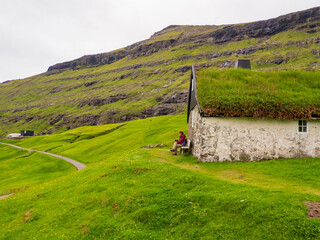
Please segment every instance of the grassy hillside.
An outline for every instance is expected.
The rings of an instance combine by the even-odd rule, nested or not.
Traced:
[[[197,72],[197,77],[198,97],[201,107],[205,114],[216,116],[220,115],[232,117],[254,117],[258,118],[265,117],[283,119],[308,119],[320,117],[320,72],[289,71],[281,72],[277,71],[271,72],[261,72],[239,69],[217,70],[219,69],[202,69]]]
[[[15,143],[35,149],[50,149],[88,164],[88,168],[47,183],[37,186],[0,201],[0,239],[77,239],[81,238],[96,239],[258,239],[316,239],[320,237],[320,219],[306,219],[308,209],[302,201],[320,201],[319,169],[320,159],[281,160],[261,162],[217,163],[199,163],[191,156],[173,157],[168,150],[179,129],[186,131],[186,115],[159,117],[129,122],[122,126],[121,124],[92,127],[84,127],[54,135],[30,138]],[[163,143],[164,147],[147,149],[140,146]]]
[[[31,153],[27,151],[16,149],[15,148],[3,145],[0,144],[0,190],[0,196],[3,191],[19,188],[34,186],[60,177],[76,171],[76,169],[70,164],[62,160],[38,153]]]
[[[73,61],[74,65],[65,63],[50,68],[48,72],[25,79],[3,83],[0,84],[0,135],[25,129],[34,130],[38,133],[60,131],[85,125],[96,125],[117,122],[121,122],[133,119],[170,114],[182,113],[186,111],[185,105],[191,64],[206,67],[211,66],[222,68],[233,67],[236,59],[241,58],[251,59],[253,70],[307,70],[316,71],[320,69],[319,59],[320,55],[319,43],[320,35],[320,28],[318,19],[320,15],[320,8],[307,11],[303,14],[297,13],[276,19],[254,23],[216,26],[171,26],[155,34],[149,39],[110,53],[86,56],[81,60]],[[106,57],[105,63],[100,59]],[[310,18],[302,18],[310,14]]]

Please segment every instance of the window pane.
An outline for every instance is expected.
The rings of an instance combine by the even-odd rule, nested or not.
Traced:
[[[298,132],[308,132],[307,129],[307,121],[305,120],[299,120],[298,123]]]

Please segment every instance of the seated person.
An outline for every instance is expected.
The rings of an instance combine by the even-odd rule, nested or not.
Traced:
[[[175,142],[173,146],[173,149],[169,150],[175,153],[171,155],[177,155],[177,148],[181,147],[186,145],[186,137],[183,132],[184,131],[180,131],[179,134],[179,140],[175,140]]]

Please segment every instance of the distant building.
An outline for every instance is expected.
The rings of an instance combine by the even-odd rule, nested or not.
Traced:
[[[320,73],[306,73],[274,72],[268,73],[244,70],[195,69],[193,66],[191,76],[189,92],[188,111],[189,138],[192,142],[192,154],[202,162],[227,161],[253,161],[282,158],[307,158],[320,157],[320,103],[308,96],[304,97],[300,106],[294,106],[297,102],[295,97],[305,96],[303,91],[309,90],[304,84],[305,80],[299,81],[299,74],[308,74],[311,92],[315,93],[315,98],[319,99],[320,93],[319,84],[314,84],[319,79]],[[278,90],[279,84],[268,82],[270,74],[279,78],[288,76],[288,90],[292,99],[282,97],[283,89]],[[237,89],[230,79],[224,79],[231,76],[235,78],[240,75],[237,84],[247,90],[246,94]]]
[[[235,64],[235,68],[251,69],[251,63],[249,59],[239,59],[237,60],[236,60]]]
[[[10,134],[9,134],[5,137],[8,139],[18,139],[23,138],[23,135],[22,137],[20,133],[12,133]]]
[[[22,130],[21,132],[21,136],[33,136],[34,135],[34,131]]]

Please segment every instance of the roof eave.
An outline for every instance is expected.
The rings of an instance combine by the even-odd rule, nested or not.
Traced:
[[[253,117],[235,116],[216,115],[212,115],[204,113],[203,111],[198,111],[200,112],[200,116],[202,117],[211,118],[209,117],[216,118],[220,118],[218,117],[223,118],[221,117],[230,118],[247,118],[258,119],[262,119],[279,120],[302,120],[298,118],[295,119],[291,118],[278,118],[262,117]],[[308,119],[304,119],[307,120],[320,120],[320,116],[319,118],[313,118],[315,117]]]

